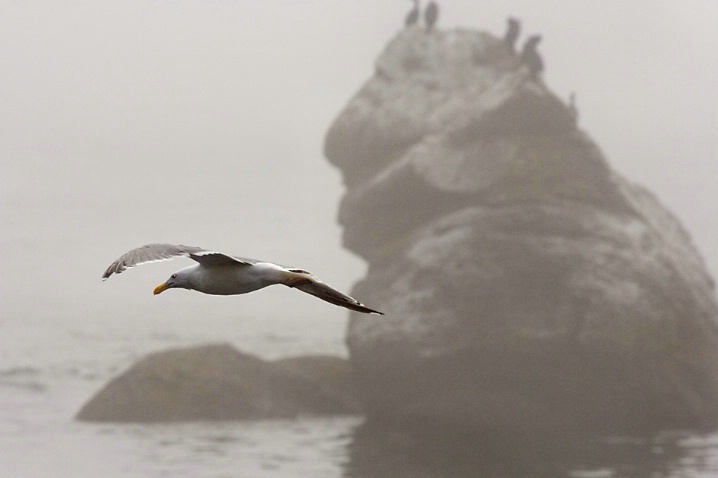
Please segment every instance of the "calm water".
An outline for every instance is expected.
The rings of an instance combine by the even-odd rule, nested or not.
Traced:
[[[368,430],[360,417],[318,418],[248,422],[139,425],[89,424],[73,422],[72,416],[99,387],[147,351],[200,343],[213,335],[199,326],[183,335],[162,333],[155,329],[163,325],[145,321],[122,333],[108,331],[101,321],[94,330],[69,328],[63,321],[42,321],[27,317],[21,320],[4,318],[0,326],[2,340],[0,378],[0,477],[71,477],[291,477],[298,476],[327,477],[407,478],[496,476],[501,477],[523,476],[592,478],[615,477],[718,477],[718,435],[676,432],[646,439],[618,437],[569,444],[549,451],[538,443],[506,446],[491,442],[466,449],[460,442],[418,443],[407,437]],[[255,333],[264,329],[247,321],[226,339],[265,350],[290,350],[294,355],[324,349],[329,353],[343,352],[334,330],[322,337],[301,335],[301,324],[285,323],[285,335]],[[310,324],[321,330],[320,318]],[[28,340],[6,340],[12,336]]]
[[[85,401],[100,387],[141,355],[140,350],[159,350],[202,342],[202,329],[190,330],[185,337],[154,332],[146,321],[125,334],[109,333],[103,338],[102,326],[93,331],[68,329],[59,322],[45,321],[45,327],[55,328],[54,332],[44,331],[38,321],[28,318],[16,321],[5,318],[0,325],[2,340],[0,376],[0,477],[161,477],[238,477],[307,476],[330,477],[341,476],[352,431],[362,420],[352,417],[224,423],[199,423],[159,426],[88,424],[73,421],[73,416]],[[291,347],[280,337],[270,334],[260,337],[240,333],[235,336],[228,334],[230,340],[257,344],[257,348],[292,350],[296,353],[309,352],[310,344],[299,341]],[[291,340],[298,331],[289,327],[284,339]],[[5,340],[12,336],[23,340]],[[328,348],[320,343],[315,348]]]

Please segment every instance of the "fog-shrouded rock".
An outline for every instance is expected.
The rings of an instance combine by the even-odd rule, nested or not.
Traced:
[[[325,154],[342,171],[347,189],[339,211],[346,246],[369,261],[368,273],[353,293],[386,312],[385,318],[351,316],[347,341],[371,421],[432,433],[443,427],[481,432],[642,432],[675,427],[715,425],[718,414],[718,317],[713,282],[687,232],[650,192],[615,173],[591,138],[575,125],[575,113],[540,80],[534,79],[498,37],[467,30],[424,32],[408,28],[393,39],[376,61],[376,70],[333,123],[326,138]]]
[[[77,420],[101,422],[175,422],[179,421],[290,418],[302,415],[321,415],[354,414],[360,412],[359,403],[353,394],[351,365],[343,358],[324,356],[291,358],[271,362],[240,352],[228,344],[212,344],[184,349],[174,349],[148,355],[109,383],[85,404],[77,415]]]

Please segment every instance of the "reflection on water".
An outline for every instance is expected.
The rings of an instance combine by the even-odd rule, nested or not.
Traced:
[[[547,440],[469,439],[459,436],[418,441],[405,434],[378,429],[365,424],[360,417],[303,418],[295,420],[274,420],[172,424],[92,424],[72,422],[70,417],[81,401],[68,397],[86,397],[95,386],[74,380],[62,389],[45,381],[49,388],[42,391],[15,385],[30,381],[44,381],[34,369],[11,369],[0,376],[0,477],[47,478],[57,476],[57,471],[62,469],[62,476],[116,478],[131,476],[184,478],[209,477],[282,478],[286,477],[337,478],[471,478],[479,477],[654,478],[705,478],[718,476],[718,435],[686,432],[665,433],[651,438],[613,438],[578,440],[558,444]]]
[[[560,443],[544,443],[540,438],[533,440],[496,440],[487,438],[469,440],[461,437],[434,439],[419,441],[401,433],[376,429],[367,425],[360,425],[355,429],[353,441],[349,445],[349,462],[345,469],[345,478],[420,478],[539,477],[596,478],[641,477],[661,478],[676,477],[697,478],[718,476],[718,434],[699,434],[687,432],[664,433],[651,438],[628,438],[622,437],[575,439]]]

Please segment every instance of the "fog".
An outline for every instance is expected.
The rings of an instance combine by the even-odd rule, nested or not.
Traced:
[[[43,320],[71,320],[75,331],[107,327],[114,331],[132,329],[126,318],[141,319],[169,331],[189,326],[197,340],[224,340],[229,330],[257,329],[283,337],[276,345],[249,340],[237,345],[267,357],[305,352],[344,354],[345,311],[284,288],[272,288],[241,297],[219,298],[175,290],[154,298],[151,290],[184,264],[180,261],[144,266],[102,283],[101,272],[122,253],[146,243],[165,242],[193,245],[304,268],[345,292],[364,274],[365,263],[342,247],[337,211],[343,188],[341,175],[323,157],[323,137],[334,118],[374,71],[374,59],[402,26],[410,1],[362,0],[168,0],[65,2],[0,0],[0,262],[0,358],[15,358],[20,342],[24,353],[47,346]],[[580,127],[594,139],[616,171],[653,191],[687,228],[714,275],[718,270],[718,193],[712,185],[718,176],[718,28],[718,3],[710,0],[633,0],[629,2],[493,0],[443,0],[438,27],[480,29],[502,36],[507,15],[522,20],[523,36],[541,33],[546,85],[562,98],[576,93]]]
[[[140,292],[148,303],[147,288],[176,267],[123,275],[114,283],[100,284],[98,278],[104,267],[122,252],[143,243],[161,241],[192,244],[307,268],[343,289],[362,275],[362,263],[341,248],[335,210],[342,191],[341,178],[322,157],[322,140],[329,123],[373,70],[373,59],[401,26],[409,2],[328,1],[287,1],[5,2],[0,20],[0,55],[4,71],[0,78],[0,159],[2,163],[3,305],[19,312],[36,304],[38,296],[62,301],[91,295],[114,301]],[[717,5],[712,1],[554,2],[501,1],[475,2],[466,0],[442,4],[440,28],[476,28],[502,34],[506,15],[520,17],[525,33],[542,32],[547,84],[560,96],[576,92],[581,126],[592,135],[617,170],[652,190],[686,225],[713,272],[718,270],[718,217],[711,206],[717,199],[712,183],[718,175],[716,121],[718,113]],[[292,313],[336,315],[334,310],[316,307],[311,300],[292,297]],[[276,314],[289,313],[267,295],[262,299],[246,298],[246,303]],[[37,205],[46,205],[47,217],[38,217]]]

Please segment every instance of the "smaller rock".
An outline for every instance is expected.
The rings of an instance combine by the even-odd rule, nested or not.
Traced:
[[[175,422],[179,421],[290,418],[302,415],[331,415],[360,413],[359,405],[353,394],[351,367],[346,360],[336,357],[302,357],[271,362],[240,352],[228,344],[211,344],[193,348],[171,350],[148,355],[105,386],[75,416],[80,421],[127,422]]]

